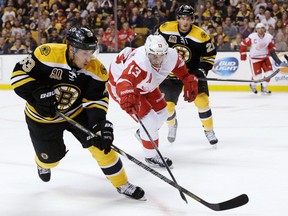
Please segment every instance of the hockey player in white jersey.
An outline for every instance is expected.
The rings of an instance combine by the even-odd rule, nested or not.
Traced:
[[[138,131],[138,135],[141,140],[143,147],[145,160],[149,166],[166,167],[161,159],[150,140],[149,135],[157,146],[159,145],[158,134],[159,129],[167,119],[168,114],[166,108],[167,104],[162,93],[157,86],[164,80],[171,71],[184,83],[184,100],[190,102],[194,100],[198,92],[198,82],[196,77],[188,73],[185,63],[182,58],[175,49],[169,48],[167,43],[162,35],[150,35],[146,40],[145,45],[135,49],[128,47],[122,50],[112,62],[109,69],[109,77],[108,90],[113,99],[120,104],[121,108],[133,117],[137,122],[136,113],[148,131],[149,136],[141,126]],[[172,169],[172,161],[168,157],[164,157],[166,164]]]
[[[250,47],[250,58],[249,58],[251,66],[252,72],[252,80],[262,79],[262,69],[265,77],[269,76],[272,72],[272,66],[271,62],[269,58],[270,55],[276,55],[275,52],[276,48],[274,42],[273,36],[266,32],[265,27],[261,22],[256,25],[256,32],[251,33],[250,35],[241,42],[240,51],[241,60],[246,61],[247,57],[246,51],[247,47]],[[266,94],[270,94],[272,92],[266,88],[271,80],[269,79],[261,83],[261,92]],[[249,85],[253,93],[257,94],[256,83],[252,83]]]

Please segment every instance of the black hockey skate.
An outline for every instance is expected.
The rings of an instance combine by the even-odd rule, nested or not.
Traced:
[[[134,185],[129,182],[128,181],[125,185],[121,185],[123,186],[117,188],[117,190],[119,193],[124,195],[129,198],[138,200],[142,201],[146,201],[147,200],[145,196],[144,197],[145,193],[144,190],[140,187]]]
[[[150,166],[153,167],[159,167],[164,168],[165,166],[165,165],[160,156],[158,154],[157,156],[150,158],[145,158],[146,163]],[[172,166],[173,164],[172,160],[168,159],[170,158],[164,157],[164,159],[168,167],[171,169],[174,167]]]
[[[40,167],[38,164],[37,167],[38,174],[40,178],[43,182],[49,182],[51,177],[51,170],[49,169],[47,169]]]

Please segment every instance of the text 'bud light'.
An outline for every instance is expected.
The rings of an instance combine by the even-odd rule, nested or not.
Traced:
[[[239,62],[237,58],[233,57],[225,57],[227,58],[222,58],[216,61],[212,69],[212,71],[218,75],[223,76],[229,76],[236,72],[237,71],[239,66]]]

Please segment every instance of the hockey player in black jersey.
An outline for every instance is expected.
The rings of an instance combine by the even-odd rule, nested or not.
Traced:
[[[34,52],[16,64],[13,71],[11,79],[12,86],[17,95],[26,100],[25,115],[32,143],[36,154],[35,159],[37,166],[39,177],[45,182],[49,182],[51,175],[51,169],[57,166],[62,158],[66,155],[67,151],[64,143],[63,134],[65,130],[69,131],[81,143],[83,148],[87,148],[98,163],[103,172],[120,194],[139,200],[145,200],[144,191],[139,187],[129,183],[122,163],[118,155],[115,151],[111,151],[111,145],[114,139],[112,123],[106,119],[106,114],[108,110],[109,97],[106,89],[106,85],[108,78],[108,74],[104,66],[93,54],[98,51],[98,42],[95,36],[90,29],[82,27],[78,28],[72,27],[67,34],[67,44],[45,44],[36,48]],[[93,131],[102,136],[91,138],[85,133],[71,125],[62,118],[56,113],[56,109]]]
[[[176,15],[177,21],[173,21],[164,23],[156,30],[155,34],[161,34],[167,41],[170,47],[177,49],[184,59],[190,74],[191,73],[199,77],[206,77],[209,71],[213,66],[216,56],[216,50],[214,45],[211,40],[210,36],[203,30],[197,26],[193,24],[195,18],[193,6],[187,5],[181,5],[176,11]],[[168,137],[169,142],[174,142],[176,138],[177,127],[178,125],[175,107],[177,104],[179,96],[182,90],[183,85],[181,81],[175,77],[175,74],[171,73],[160,86],[160,90],[164,93],[167,104],[169,116],[167,122],[169,128]],[[199,117],[203,126],[205,134],[211,145],[217,144],[218,140],[215,135],[213,125],[212,111],[209,105],[209,91],[207,81],[198,81],[198,95],[194,101],[195,106],[198,108]]]

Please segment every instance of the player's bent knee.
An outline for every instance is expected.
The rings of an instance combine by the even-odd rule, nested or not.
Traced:
[[[199,109],[204,109],[208,107],[209,107],[209,96],[205,93],[201,93],[200,95],[199,93],[194,101],[195,106]]]

